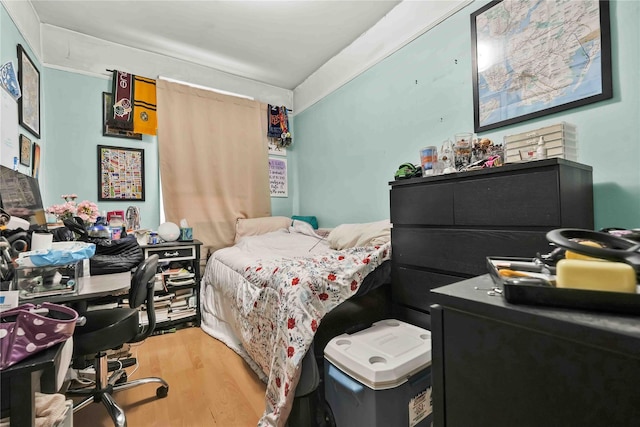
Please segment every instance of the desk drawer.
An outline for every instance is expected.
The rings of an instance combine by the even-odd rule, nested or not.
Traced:
[[[158,255],[160,261],[173,261],[182,260],[195,259],[196,255],[196,246],[177,246],[173,247],[169,246],[162,246],[164,247],[150,248],[144,248],[145,255],[145,259],[152,255]]]

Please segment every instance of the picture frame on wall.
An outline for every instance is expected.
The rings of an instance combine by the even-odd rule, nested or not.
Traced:
[[[20,135],[19,144],[20,154],[19,158],[20,164],[27,167],[31,166],[32,142],[28,137],[23,134]]]
[[[142,134],[138,133],[128,130],[118,129],[108,124],[109,113],[113,111],[113,94],[109,92],[102,92],[102,102],[103,116],[102,120],[103,126],[103,136],[129,139],[142,140]]]
[[[144,149],[139,149],[99,145],[97,146],[98,157],[98,201],[145,201],[144,153]]]
[[[19,71],[18,78],[22,96],[18,100],[19,124],[33,134],[36,138],[40,138],[40,74],[35,64],[31,59],[21,44],[17,44],[17,50]]]
[[[540,117],[569,109],[612,98],[611,43],[609,1],[587,0],[578,2],[555,0],[529,3],[512,0],[495,0],[471,14],[472,60],[472,77],[475,132],[480,132]]]
[[[40,169],[40,147],[38,143],[37,142],[33,142],[32,147],[32,177],[36,179],[40,178],[39,177]]]

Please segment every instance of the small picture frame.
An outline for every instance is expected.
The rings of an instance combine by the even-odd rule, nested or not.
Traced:
[[[27,167],[31,166],[32,142],[28,137],[21,133],[20,138],[20,142],[19,146],[20,150],[20,164]]]
[[[108,114],[113,111],[113,97],[112,93],[108,92],[102,92],[103,118],[103,136],[111,137],[115,137],[129,139],[142,140],[142,134],[131,131],[119,129],[113,127],[108,124]]]

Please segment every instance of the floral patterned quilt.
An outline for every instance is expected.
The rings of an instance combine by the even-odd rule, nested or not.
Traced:
[[[258,426],[283,426],[290,411],[304,355],[310,347],[316,331],[324,316],[335,307],[355,294],[365,277],[384,261],[390,259],[391,246],[390,242],[377,246],[333,250],[317,236],[306,235],[291,229],[247,238],[234,247],[222,249],[212,255],[204,275],[203,284],[214,289],[213,295],[203,291],[203,299],[219,298],[218,305],[226,304],[226,319],[243,349],[254,363],[250,363],[254,368],[258,367],[266,378],[265,411]],[[203,318],[206,324],[207,307],[212,301],[203,301]],[[296,257],[280,255],[291,251],[292,247],[298,248]],[[247,254],[258,247],[256,254]],[[223,272],[216,277],[215,270]],[[293,238],[297,243],[291,244]]]

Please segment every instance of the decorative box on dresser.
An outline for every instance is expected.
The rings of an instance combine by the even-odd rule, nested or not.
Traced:
[[[430,306],[433,302],[432,289],[486,273],[486,256],[501,256],[532,257],[539,253],[546,253],[551,250],[545,234],[550,230],[560,228],[574,228],[593,229],[592,167],[573,162],[555,158],[493,168],[436,176],[394,181],[390,183],[390,217],[392,224],[392,296],[395,314],[399,319],[430,329]]]

